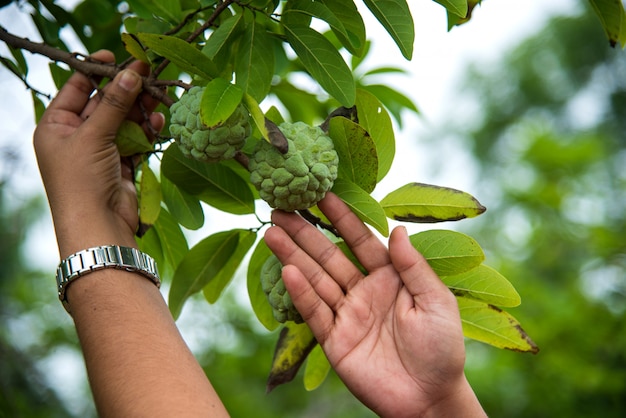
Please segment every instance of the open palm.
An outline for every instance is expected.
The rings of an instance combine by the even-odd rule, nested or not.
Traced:
[[[412,416],[451,396],[465,380],[463,370],[465,355],[460,318],[455,298],[410,243],[404,228],[396,228],[391,235],[388,250],[336,195],[330,194],[318,205],[339,232],[368,273],[364,275],[342,252],[317,229],[297,215],[278,211],[273,214],[275,226],[266,233],[265,240],[284,265],[283,278],[295,305],[310,327],[335,370],[352,392],[368,406],[381,415],[400,417],[410,411]]]

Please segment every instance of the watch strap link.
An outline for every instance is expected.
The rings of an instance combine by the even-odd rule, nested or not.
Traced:
[[[56,277],[58,289],[58,295],[66,310],[69,312],[69,306],[66,297],[66,289],[69,284],[78,278],[88,273],[107,268],[112,268],[119,269],[140,274],[148,278],[158,287],[160,287],[160,280],[156,263],[152,257],[134,248],[114,245],[105,245],[82,250],[73,254],[62,260],[57,268]]]

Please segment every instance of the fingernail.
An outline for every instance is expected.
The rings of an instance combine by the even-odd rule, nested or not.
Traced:
[[[134,89],[140,80],[137,74],[132,71],[128,70],[123,70],[120,74],[118,83],[121,88],[125,90],[130,91]]]

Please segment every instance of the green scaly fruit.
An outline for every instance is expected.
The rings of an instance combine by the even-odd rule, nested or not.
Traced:
[[[200,115],[200,103],[205,87],[195,86],[181,96],[180,100],[175,103],[170,107],[171,117],[169,130],[179,146],[180,150],[186,157],[206,162],[216,162],[232,158],[244,145],[251,132],[250,117],[244,105],[239,105],[229,118],[221,124],[214,127],[208,127],[202,123]]]
[[[337,176],[338,162],[338,157],[331,138],[323,132],[321,128],[310,126],[302,122],[282,123],[279,128],[286,138],[288,143],[288,151],[284,154],[280,153],[275,147],[265,141],[258,141],[249,163],[250,179],[259,192],[260,197],[267,202],[271,207],[287,211],[303,210],[311,207],[318,203],[332,187]]]
[[[295,307],[290,296],[285,287],[282,277],[282,265],[276,256],[272,255],[264,263],[261,270],[261,282],[262,288],[268,299],[269,304],[271,305],[274,318],[279,322],[283,323],[287,321],[292,321],[296,323],[303,323],[303,319]]]

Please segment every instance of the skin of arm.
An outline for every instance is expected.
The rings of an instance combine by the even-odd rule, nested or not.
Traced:
[[[85,275],[67,287],[67,297],[84,355],[90,383],[98,412],[101,417],[203,417],[222,417],[228,414],[202,369],[184,342],[161,294],[155,285],[138,274],[105,268]],[[127,118],[145,126],[146,113],[151,125],[159,131],[164,125],[163,115],[151,112],[157,104],[154,100],[140,96],[142,75],[148,71],[142,63],[133,63],[129,70],[124,70],[99,93],[92,96],[96,83],[82,74],[74,74],[46,110],[34,134],[34,146],[52,214],[61,258],[86,248],[102,245],[118,245],[137,247],[133,236],[138,226],[137,201],[129,161],[121,158],[113,141],[120,124]],[[109,51],[99,51],[91,57],[107,63],[115,59]]]
[[[486,416],[464,374],[465,351],[459,311],[455,298],[422,257],[411,245],[405,227],[396,227],[389,238],[389,250],[336,195],[329,193],[318,205],[368,272],[365,276],[343,253],[316,228],[294,213],[275,211],[271,219],[276,224],[265,233],[265,241],[283,264],[283,279],[296,307],[310,327],[335,370],[352,393],[376,413],[384,417],[482,417]]]

